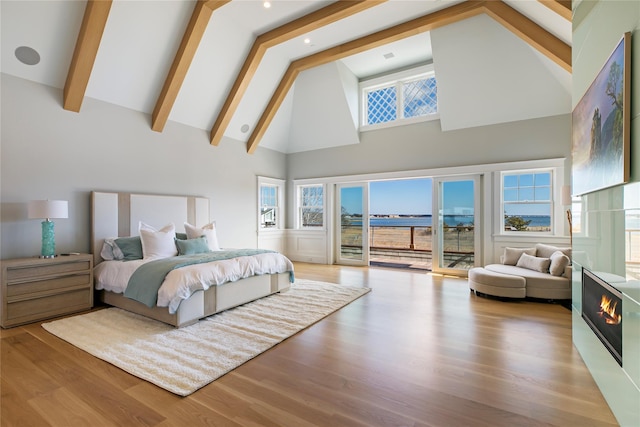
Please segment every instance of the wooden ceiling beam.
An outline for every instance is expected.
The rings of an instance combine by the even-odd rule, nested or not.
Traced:
[[[184,34],[181,42],[158,99],[152,114],[152,130],[162,132],[185,78],[212,15],[215,10],[227,4],[231,0],[210,1],[212,0],[198,0],[194,7],[192,15]]]
[[[571,73],[572,69],[571,47],[553,35],[537,24],[503,2],[501,1],[494,2],[488,1],[485,6],[486,13],[498,22],[567,71]]]
[[[567,20],[572,21],[572,9],[571,0],[537,0],[541,3],[561,16]]]
[[[361,0],[357,1],[347,0],[341,0],[295,20],[260,35],[256,39],[215,121],[210,133],[211,144],[218,146],[238,106],[267,50],[272,47],[365,10],[383,3],[388,0]]]
[[[100,43],[110,11],[112,0],[88,0],[86,6],[84,15],[72,59],[67,76],[63,92],[63,108],[70,111],[79,112],[81,107]]]
[[[418,34],[481,14],[483,10],[484,1],[476,1],[472,0],[446,8],[441,10],[351,41],[343,44],[294,61],[290,65],[254,129],[247,143],[247,152],[252,153],[256,150],[259,143],[299,73],[305,70],[331,62]]]
[[[331,62],[389,43],[460,21],[483,13],[487,14],[566,70],[571,72],[571,47],[566,44],[541,27],[501,1],[488,1],[470,0],[375,33],[317,53],[292,62],[259,120],[247,142],[247,153],[254,153],[259,143],[298,75],[302,71]]]

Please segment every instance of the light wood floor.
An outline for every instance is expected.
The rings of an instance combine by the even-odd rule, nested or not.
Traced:
[[[617,423],[571,341],[571,313],[563,306],[531,302],[503,302],[471,295],[465,280],[432,276],[425,273],[376,268],[326,266],[297,263],[296,277],[372,288],[372,292],[184,399],[128,374],[52,336],[37,324],[1,331],[1,426],[403,426],[611,426]]]

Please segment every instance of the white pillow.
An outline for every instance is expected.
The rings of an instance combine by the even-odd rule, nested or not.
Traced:
[[[570,263],[570,258],[561,251],[559,250],[555,252],[550,256],[550,262],[549,271],[551,275],[556,276],[563,276],[565,269]]]
[[[175,256],[178,254],[177,248],[175,242],[175,227],[173,223],[171,223],[159,230],[158,230],[151,226],[140,221],[139,226],[139,233],[140,235],[144,259],[157,259]]]
[[[188,239],[194,239],[200,237],[204,235],[206,238],[209,250],[214,251],[219,251],[221,250],[219,246],[217,236],[215,223],[213,222],[209,223],[202,227],[197,227],[185,222],[184,225],[185,229]]]
[[[523,253],[517,263],[516,266],[539,272],[546,273],[549,271],[550,259],[548,258],[542,258],[533,256]]]
[[[553,253],[557,251],[561,252],[565,255],[570,258],[572,254],[571,247],[559,247],[538,243],[536,246],[536,250],[535,255],[539,257],[550,258]]]
[[[504,252],[502,259],[502,264],[507,265],[516,265],[520,258],[523,253],[530,255],[536,255],[536,248],[519,248],[505,247]]]

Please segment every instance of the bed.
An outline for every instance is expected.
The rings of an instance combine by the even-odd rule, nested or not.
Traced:
[[[92,207],[91,242],[94,261],[94,282],[99,299],[106,304],[128,310],[177,327],[187,326],[196,322],[200,319],[225,310],[278,292],[284,292],[289,289],[293,280],[293,264],[283,255],[273,251],[242,249],[237,252],[225,249],[191,257],[211,257],[191,263],[183,263],[181,258],[191,258],[189,249],[204,244],[217,246],[217,240],[212,243],[211,234],[190,239],[181,229],[183,225],[192,233],[202,230],[203,225],[211,225],[208,198],[192,196],[157,195],[93,191],[91,199]],[[188,248],[184,257],[179,256],[165,260],[177,266],[170,270],[157,293],[158,299],[157,304],[150,304],[125,296],[127,284],[137,270],[159,263],[151,259],[113,259],[105,254],[105,243],[133,241],[150,230],[163,238],[168,225],[173,223],[178,239],[174,244],[181,249]],[[153,251],[148,239],[145,254]],[[210,234],[211,227],[205,231]]]

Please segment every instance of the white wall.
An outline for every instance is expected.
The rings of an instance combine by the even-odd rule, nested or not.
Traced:
[[[252,155],[247,155],[245,144],[225,137],[217,148],[209,144],[208,131],[170,122],[162,133],[151,131],[149,115],[85,97],[80,114],[62,110],[62,90],[1,74],[2,111],[1,124],[1,197],[0,258],[39,255],[41,230],[39,220],[27,220],[26,203],[33,199],[69,199],[69,218],[55,221],[57,252],[90,251],[90,190],[196,195],[211,198],[211,218],[217,221],[220,245],[230,247],[257,247],[257,222],[256,175],[285,179],[285,155],[268,149],[260,148]]]
[[[570,114],[543,118],[443,132],[437,120],[409,125],[362,132],[360,144],[291,154],[287,157],[288,179],[297,179],[401,171],[426,169],[556,158],[570,158],[571,119]],[[564,169],[571,169],[568,160]]]
[[[561,68],[488,15],[482,14],[459,22],[436,29],[431,34],[433,57],[438,85],[438,105],[443,129],[450,130],[521,120],[528,118],[560,115],[571,112],[571,73]]]
[[[338,62],[334,62],[307,70],[301,73],[296,80],[291,119],[290,124],[291,128],[288,152],[306,151],[320,148],[354,144],[358,144],[357,116],[354,122],[353,107],[357,110],[358,82],[356,77],[345,69],[344,65]]]

